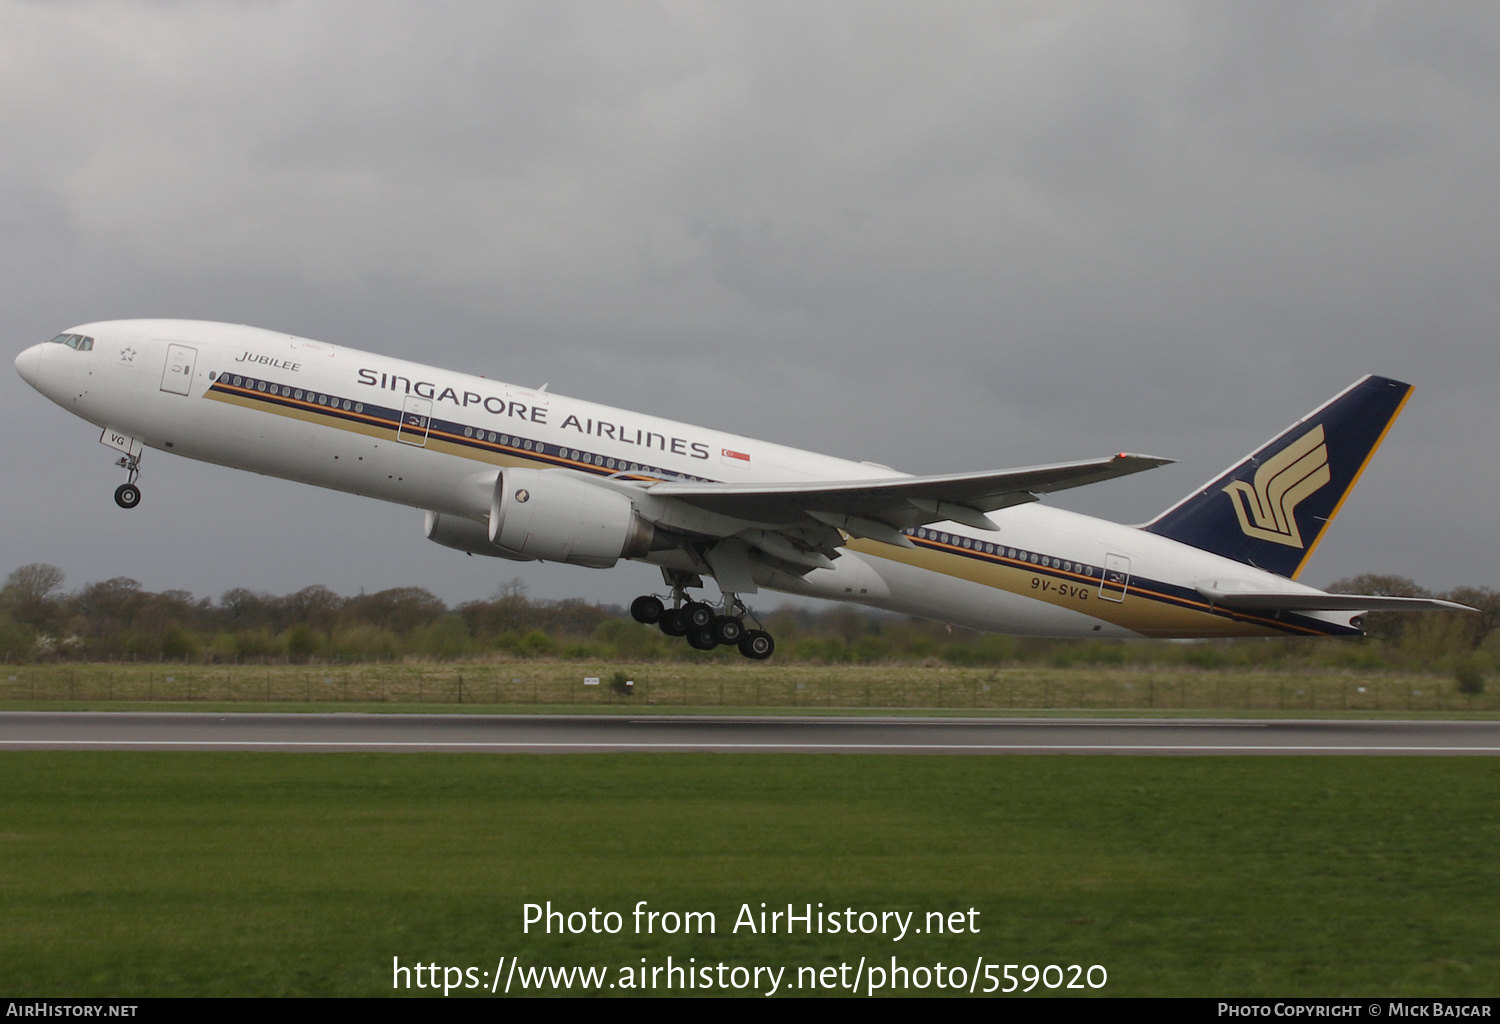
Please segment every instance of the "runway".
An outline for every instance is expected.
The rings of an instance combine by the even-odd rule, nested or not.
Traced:
[[[1201,755],[1443,755],[1492,756],[1500,754],[1500,721],[1456,721],[902,718],[464,715],[108,713],[0,712],[0,750],[183,750],[329,752],[346,751],[544,753],[637,752],[842,753],[992,755],[1010,754]]]

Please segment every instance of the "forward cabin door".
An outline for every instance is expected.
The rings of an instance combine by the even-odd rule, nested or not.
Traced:
[[[169,343],[160,387],[161,391],[185,396],[190,393],[193,380],[196,357],[196,348],[178,343]]]

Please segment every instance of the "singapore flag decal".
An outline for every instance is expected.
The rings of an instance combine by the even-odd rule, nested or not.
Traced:
[[[750,457],[748,454],[728,449],[721,449],[721,462],[726,465],[735,466],[743,468],[747,468],[750,464]]]

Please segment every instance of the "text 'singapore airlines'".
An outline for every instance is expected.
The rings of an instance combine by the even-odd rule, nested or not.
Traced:
[[[1295,582],[1413,390],[1407,383],[1366,376],[1143,526],[1127,526],[1047,507],[1039,496],[1153,468],[1170,460],[1126,453],[1055,465],[933,476],[916,476],[513,385],[250,327],[193,321],[129,320],[85,324],[23,351],[15,361],[20,376],[48,398],[99,428],[128,479],[114,493],[122,509],[138,505],[142,454],[152,449],[424,509],[427,538],[470,554],[607,568],[629,558],[659,566],[664,590],[635,599],[631,614],[700,650],[729,644],[753,660],[771,656],[775,640],[750,616],[743,599],[762,588],[862,604],[992,632],[1051,637],[1212,637],[1266,635],[1359,635],[1365,611],[1462,607],[1435,600],[1327,594]],[[713,579],[719,595],[693,595]]]

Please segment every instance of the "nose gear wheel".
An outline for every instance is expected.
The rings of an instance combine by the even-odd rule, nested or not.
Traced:
[[[130,509],[136,507],[141,499],[141,492],[137,482],[140,472],[140,455],[125,455],[116,461],[116,465],[127,470],[128,474],[128,479],[126,483],[117,487],[114,493],[114,499],[117,505],[124,509]]]

